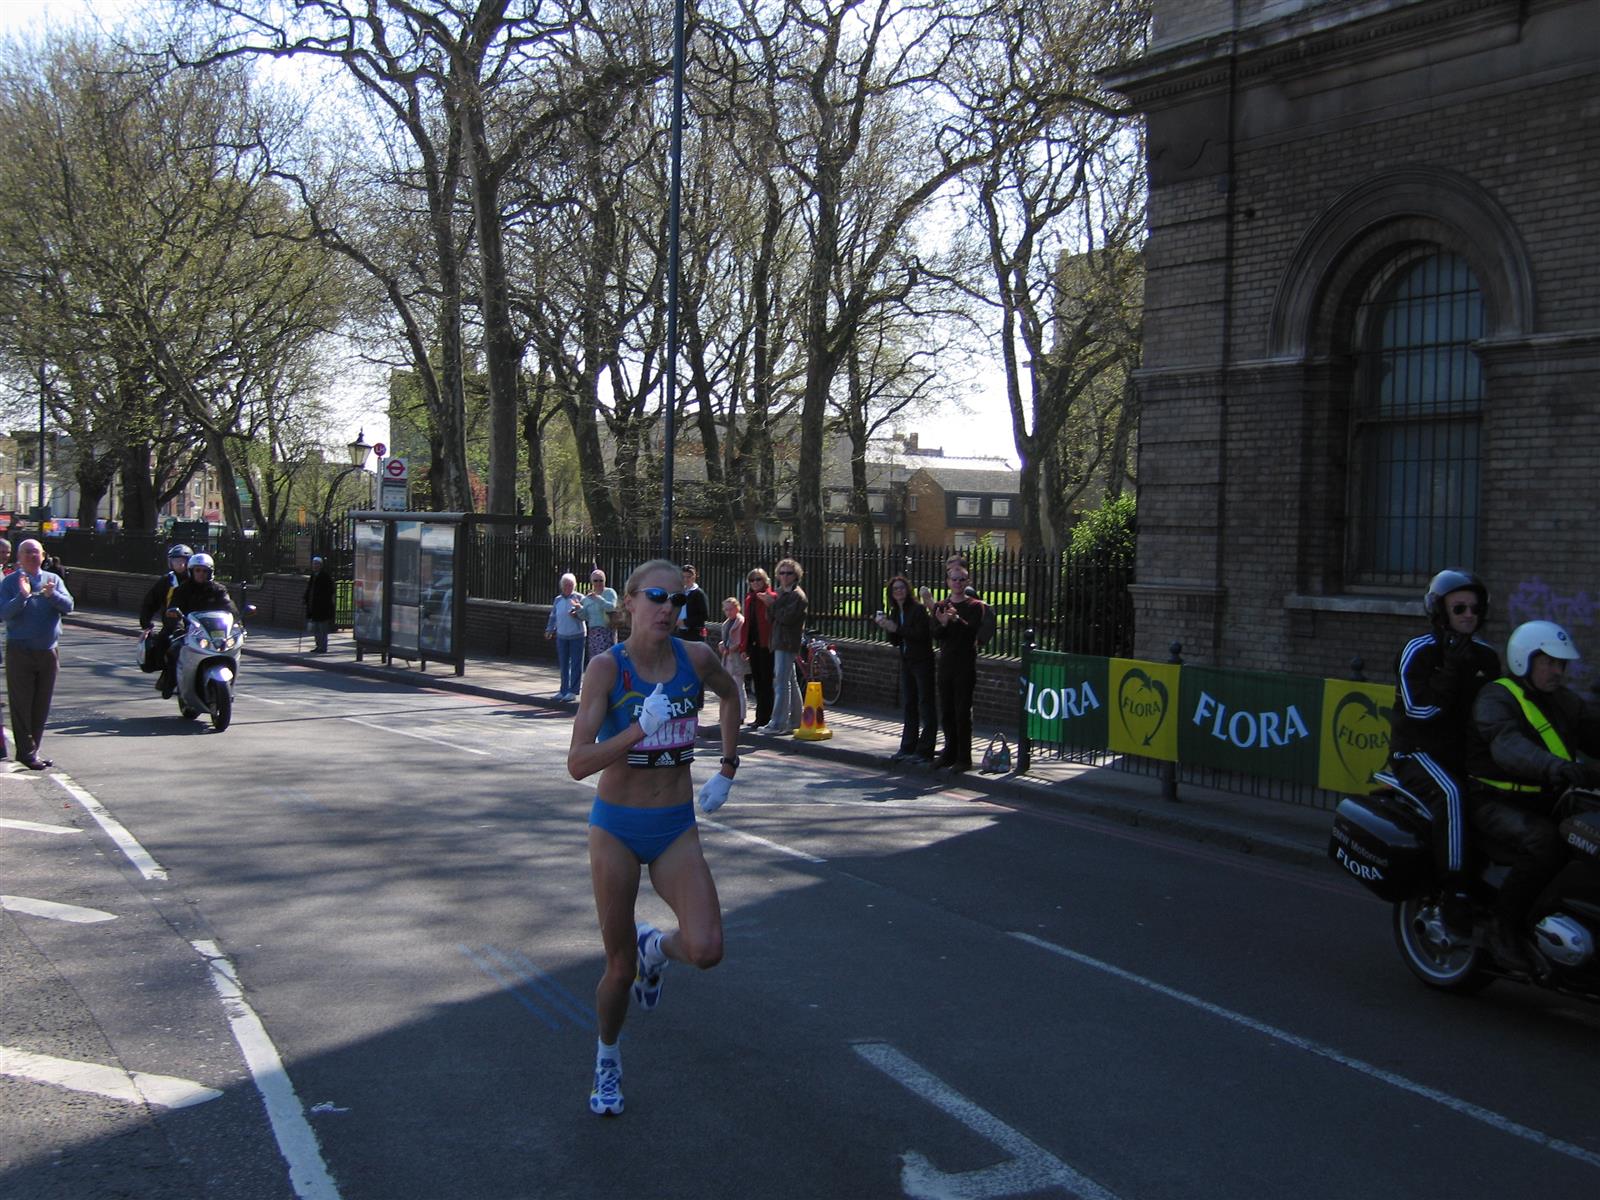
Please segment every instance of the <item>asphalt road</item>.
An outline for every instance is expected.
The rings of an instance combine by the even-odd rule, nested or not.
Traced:
[[[725,906],[728,958],[712,972],[669,969],[661,1008],[631,1016],[623,1038],[627,1114],[602,1121],[587,1111],[599,951],[583,841],[592,788],[566,776],[567,719],[535,709],[246,659],[233,727],[222,735],[183,721],[132,668],[128,638],[70,629],[47,750],[66,775],[0,777],[0,1011],[0,1195],[19,1200],[173,1197],[417,1200],[622,1196],[744,1197],[1057,1196],[1156,1198],[1496,1196],[1585,1197],[1600,1195],[1600,1009],[1501,984],[1471,1001],[1434,996],[1412,981],[1391,945],[1387,910],[1331,872],[1287,867],[1043,808],[1015,807],[835,763],[747,754],[730,803],[701,831]],[[52,1063],[110,1064],[137,1073],[146,1101],[63,1085]],[[117,919],[70,923],[17,899],[90,907]],[[641,915],[668,917],[646,887]]]

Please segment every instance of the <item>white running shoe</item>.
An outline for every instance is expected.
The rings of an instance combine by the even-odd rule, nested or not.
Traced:
[[[662,976],[667,963],[663,962],[653,967],[646,964],[645,947],[649,939],[659,931],[649,923],[637,922],[636,927],[638,949],[635,981],[632,986],[632,996],[641,1009],[648,1011],[654,1010],[659,1003],[663,986]]]
[[[620,1087],[622,1073],[620,1064],[604,1060],[596,1064],[593,1088],[589,1100],[590,1109],[595,1115],[609,1116],[622,1115],[624,1108],[624,1102]]]

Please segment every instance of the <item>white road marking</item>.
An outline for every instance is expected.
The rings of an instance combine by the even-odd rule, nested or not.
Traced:
[[[160,866],[129,831],[108,812],[93,795],[76,783],[63,771],[52,775],[56,782],[85,808],[146,880],[166,880],[167,870]]]
[[[959,1173],[942,1172],[921,1154],[911,1150],[902,1155],[901,1187],[906,1195],[917,1200],[981,1200],[1061,1189],[1084,1200],[1116,1200],[1116,1196],[1049,1153],[1045,1149],[954,1090],[891,1045],[881,1042],[862,1042],[851,1047],[860,1057],[907,1089],[1009,1153],[1012,1158],[985,1168]]]
[[[1508,1117],[1250,1017],[1115,966],[1023,932],[1012,931],[1010,936],[1065,958],[1205,1012],[1434,1103],[1497,1130],[1600,1169],[1600,1155],[1519,1123]]]
[[[70,1090],[98,1095],[130,1104],[148,1104],[165,1108],[183,1108],[218,1098],[221,1092],[181,1078],[142,1072],[130,1072],[121,1068],[39,1054],[0,1045],[0,1074],[49,1084]]]
[[[10,895],[0,895],[0,907],[7,910],[72,923],[85,924],[98,923],[116,919],[116,915],[96,909],[35,898]]]
[[[220,996],[232,1030],[266,1108],[276,1141],[289,1168],[291,1186],[300,1200],[339,1200],[339,1192],[327,1170],[314,1134],[276,1048],[264,1026],[246,1000],[234,966],[211,940],[195,940],[190,943],[209,964],[213,986]]]
[[[342,719],[382,732],[408,737],[433,743],[455,750],[490,758],[489,752],[461,745],[413,731],[402,730],[367,721],[359,718],[346,716]]]
[[[0,818],[0,828],[24,832],[58,835],[79,833],[83,830],[73,826],[63,826],[10,818]]]
[[[250,703],[262,703],[272,705],[285,705],[289,701],[268,698],[259,694],[249,693],[237,692],[236,697]]]
[[[810,863],[821,864],[827,860],[749,833],[740,831],[720,822],[700,816],[698,820],[699,825],[757,844],[785,855],[791,856]]]

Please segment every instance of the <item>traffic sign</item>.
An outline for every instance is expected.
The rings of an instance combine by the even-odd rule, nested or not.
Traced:
[[[386,444],[379,442],[372,447],[373,451],[381,461],[387,450]]]
[[[407,461],[403,458],[396,456],[384,460],[381,468],[382,476],[387,479],[398,480],[408,480],[408,468]]]

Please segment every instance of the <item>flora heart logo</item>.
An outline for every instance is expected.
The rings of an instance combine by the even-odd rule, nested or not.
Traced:
[[[1118,687],[1117,711],[1125,729],[1136,744],[1149,747],[1166,718],[1169,706],[1169,693],[1165,684],[1137,667],[1124,673]]]
[[[1380,707],[1370,696],[1358,691],[1346,693],[1335,708],[1330,729],[1338,759],[1350,778],[1364,782],[1387,761],[1390,741],[1390,723],[1393,709]]]

